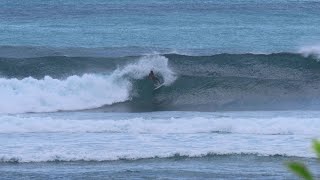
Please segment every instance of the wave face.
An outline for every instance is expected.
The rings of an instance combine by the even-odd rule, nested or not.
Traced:
[[[174,54],[160,55],[149,55],[137,57],[115,57],[111,58],[93,57],[76,57],[54,56],[31,58],[0,58],[1,83],[0,88],[1,94],[0,113],[47,112],[66,110],[95,109],[95,111],[145,111],[178,110],[213,111],[222,110],[272,110],[295,109],[319,109],[320,85],[319,62],[312,56],[288,53],[266,54],[220,54],[209,56],[190,56]],[[154,70],[157,76],[166,84],[157,91],[153,91],[153,83],[146,78],[150,70]]]

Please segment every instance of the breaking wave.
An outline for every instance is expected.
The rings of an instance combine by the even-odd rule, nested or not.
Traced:
[[[13,113],[36,112],[48,112],[64,110],[74,110],[96,108],[105,105],[110,105],[119,102],[129,101],[132,97],[132,90],[133,82],[139,80],[144,79],[148,74],[151,69],[156,69],[155,72],[161,74],[165,85],[171,84],[175,79],[174,75],[167,65],[168,61],[165,57],[159,56],[146,56],[141,58],[136,62],[128,64],[121,68],[120,67],[113,71],[109,72],[94,74],[89,74],[85,73],[81,75],[73,75],[63,79],[53,78],[46,75],[42,79],[38,79],[31,77],[26,77],[21,79],[13,78],[0,78],[0,113]]]
[[[123,111],[127,112],[184,110],[203,111],[236,110],[289,110],[293,109],[318,110],[320,106],[320,65],[316,58],[290,53],[278,53],[276,54],[220,54],[209,56],[190,56],[174,54],[159,55],[157,54],[138,57],[120,57],[116,58],[100,57],[75,57],[55,56],[32,58],[0,58],[0,73],[2,77],[0,87],[0,98],[4,101],[0,101],[0,113],[49,112],[63,110],[75,110],[94,109],[94,111]],[[146,78],[150,70],[154,70],[159,78],[164,81],[165,86],[154,92],[152,82]]]

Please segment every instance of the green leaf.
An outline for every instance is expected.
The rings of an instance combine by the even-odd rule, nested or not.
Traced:
[[[288,168],[296,174],[306,180],[313,180],[313,178],[310,172],[304,164],[297,162],[292,162],[288,163]]]
[[[318,158],[320,158],[320,141],[316,140],[313,140],[313,148],[315,151]]]

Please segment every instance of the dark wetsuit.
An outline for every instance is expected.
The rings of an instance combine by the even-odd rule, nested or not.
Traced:
[[[149,80],[150,79],[155,83],[161,84],[159,79],[154,75],[153,71],[150,71],[149,75],[148,76]]]

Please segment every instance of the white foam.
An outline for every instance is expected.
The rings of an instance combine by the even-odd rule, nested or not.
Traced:
[[[156,114],[150,113],[128,114],[124,113],[120,115],[112,113],[102,114],[97,116],[93,113],[72,113],[44,114],[6,115],[0,116],[0,162],[10,161],[29,162],[42,162],[59,160],[66,161],[74,161],[78,160],[95,161],[150,158],[157,157],[171,157],[177,154],[193,157],[204,156],[208,154],[256,154],[264,156],[275,155],[280,155],[304,157],[315,157],[310,147],[312,139],[319,137],[320,133],[319,112],[295,112],[289,113],[278,112],[274,113],[264,112],[249,113],[245,112],[207,114],[209,113],[163,112]]]
[[[22,79],[11,78],[13,79],[0,78],[0,113],[13,113],[36,112],[49,112],[61,110],[75,110],[93,108],[125,101],[130,99],[130,94],[132,86],[130,78],[141,79],[148,75],[150,69],[154,69],[155,72],[161,74],[164,78],[164,80],[167,85],[173,82],[175,78],[173,73],[168,66],[168,59],[162,56],[156,55],[143,57],[135,63],[129,64],[122,68],[117,69],[109,75],[89,74],[85,74],[81,76],[70,76],[65,79],[55,79],[47,76],[42,79],[37,79],[30,77]]]
[[[313,55],[319,58],[320,58],[320,44],[316,44],[318,45],[313,45],[301,47],[298,52],[301,54],[305,55],[303,56],[308,56]]]
[[[320,127],[319,118],[297,118],[289,117],[257,118],[253,119],[247,118],[221,117],[194,117],[190,118],[186,117],[168,118],[157,118],[135,117],[115,120],[115,119],[109,117],[101,119],[80,119],[82,120],[63,118],[41,117],[26,117],[18,115],[7,115],[5,116],[0,116],[0,133],[56,133],[60,132],[77,133],[101,133],[144,134],[185,134],[208,133],[230,133],[245,134],[268,135],[307,135],[320,136]]]
[[[129,97],[130,82],[124,80],[115,82],[110,76],[106,76],[90,74],[86,74],[82,76],[71,76],[64,80],[54,79],[48,76],[43,79],[39,80],[29,77],[21,80],[0,78],[0,112],[5,113],[41,112],[45,112],[63,110],[72,110],[98,107],[106,104],[110,104],[127,100]]]

